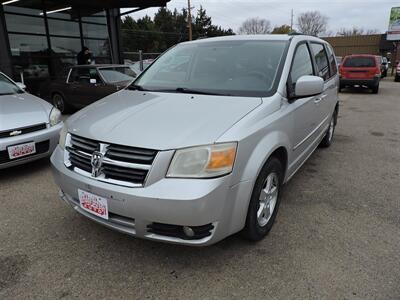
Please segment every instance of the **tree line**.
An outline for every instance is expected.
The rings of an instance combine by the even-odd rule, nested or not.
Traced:
[[[185,8],[180,11],[176,9],[172,11],[162,6],[152,18],[147,15],[136,20],[129,15],[122,20],[121,27],[122,48],[124,52],[135,52],[139,50],[146,52],[161,52],[178,43],[188,40],[188,12]],[[286,24],[273,27],[269,20],[261,18],[250,18],[244,21],[237,31],[238,34],[287,34],[291,32],[296,32],[316,36],[349,36],[378,33],[378,30],[367,30],[355,27],[349,28],[343,28],[335,33],[328,30],[328,18],[318,11],[308,11],[298,15],[293,28]],[[220,26],[213,24],[212,19],[207,13],[201,5],[191,20],[193,39],[229,35],[233,35],[236,33],[230,28],[224,29]]]
[[[188,40],[188,11],[185,9],[172,11],[162,6],[153,17],[146,16],[136,20],[129,16],[125,17],[121,23],[121,34],[123,51],[135,51],[142,50],[145,52],[161,52],[178,43]],[[193,39],[229,35],[234,35],[233,29],[224,29],[219,26],[213,24],[210,16],[208,16],[206,11],[201,5],[196,14],[192,18],[192,31]]]

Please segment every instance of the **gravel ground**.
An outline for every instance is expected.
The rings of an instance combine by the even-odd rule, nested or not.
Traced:
[[[44,298],[49,299],[97,298],[162,299],[170,298],[201,299],[230,298],[271,299],[400,299],[400,98],[400,84],[383,80],[379,96],[365,91],[350,90],[341,94],[341,109],[334,143],[330,149],[318,149],[303,167],[286,186],[275,225],[267,238],[258,243],[249,243],[236,234],[213,246],[205,248],[192,248],[158,243],[136,239],[109,230],[82,217],[58,200],[57,188],[53,182],[48,159],[0,172],[0,299]]]

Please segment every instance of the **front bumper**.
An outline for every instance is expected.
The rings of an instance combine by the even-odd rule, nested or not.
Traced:
[[[340,84],[342,87],[347,86],[353,86],[357,85],[362,86],[370,86],[368,87],[376,86],[378,83],[379,85],[380,77],[375,77],[372,79],[350,79],[340,78]]]
[[[251,192],[252,186],[250,182],[244,182],[231,186],[231,175],[213,179],[185,179],[163,178],[144,187],[138,188],[125,187],[99,181],[81,175],[65,167],[64,162],[64,153],[62,149],[57,147],[51,158],[53,173],[56,182],[60,188],[60,197],[69,204],[79,213],[101,224],[118,231],[138,237],[165,242],[198,246],[210,245],[242,229],[244,225],[244,218],[236,218],[234,211],[238,201],[246,201],[243,196]],[[149,226],[155,223],[185,226],[203,226],[207,224],[213,224],[211,235],[203,238],[190,240],[153,233],[149,231]],[[103,219],[91,214],[80,208],[78,194],[78,189],[84,190],[103,197],[107,199],[110,216],[108,220]],[[157,166],[157,159],[152,166]]]
[[[13,160],[7,160],[5,159],[0,161],[0,169],[3,169],[14,166],[19,165],[46,157],[50,156],[56,147],[58,143],[59,137],[59,133],[63,126],[63,122],[61,122],[56,125],[45,129],[18,136],[13,137],[9,137],[0,139],[0,156],[6,158],[8,157],[7,147],[14,145],[22,144],[30,142],[35,142],[37,145],[46,144],[44,150],[39,153],[20,158]],[[48,141],[48,147],[46,146]]]

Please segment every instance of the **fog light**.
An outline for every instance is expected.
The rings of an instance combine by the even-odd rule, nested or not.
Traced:
[[[188,237],[193,237],[195,233],[194,234],[194,230],[190,227],[186,226],[183,227],[184,234]]]

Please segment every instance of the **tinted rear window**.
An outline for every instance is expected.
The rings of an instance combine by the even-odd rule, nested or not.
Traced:
[[[346,59],[345,60],[343,64],[344,67],[374,67],[376,66],[376,62],[374,58],[370,57],[350,57]]]

